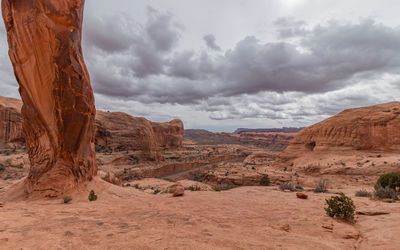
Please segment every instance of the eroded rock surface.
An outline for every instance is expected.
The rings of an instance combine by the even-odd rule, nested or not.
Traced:
[[[31,164],[30,172],[25,184],[26,192],[39,191],[47,196],[57,196],[92,178],[97,171],[94,148],[94,124],[95,114],[94,99],[89,77],[83,58],[81,46],[81,40],[84,0],[54,0],[42,1],[20,0],[2,0],[2,12],[7,32],[9,48],[9,53],[20,88],[20,94],[24,103],[22,110],[24,134]]]
[[[0,97],[0,145],[20,144],[24,143],[24,139],[22,131],[22,117],[20,111],[22,106],[22,102],[16,99]]]
[[[178,148],[182,146],[183,134],[183,123],[179,120],[174,120],[170,122],[161,123],[153,122],[141,117],[134,117],[125,113],[117,112],[106,112],[98,111],[96,118],[96,146],[99,151],[121,152],[126,151],[131,151],[135,152],[125,159],[129,161],[133,160],[137,162],[144,160],[149,160],[158,161],[162,159],[161,150],[172,148]]]
[[[334,116],[314,125],[304,129],[299,132],[286,150],[286,152],[294,152],[301,153],[305,151],[317,151],[350,150],[382,150],[386,151],[395,150],[400,150],[400,102],[392,102],[373,106],[346,110]]]

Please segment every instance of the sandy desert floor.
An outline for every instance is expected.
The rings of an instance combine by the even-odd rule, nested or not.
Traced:
[[[5,189],[1,190],[0,199],[3,205],[0,209],[0,249],[7,249],[356,249],[399,249],[398,236],[400,232],[400,203],[389,203],[356,197],[352,194],[361,187],[334,191],[342,191],[353,197],[358,211],[369,212],[386,212],[390,214],[374,216],[357,216],[357,223],[353,225],[329,218],[324,211],[325,199],[333,195],[308,192],[309,200],[298,200],[294,192],[283,192],[274,187],[241,187],[221,192],[209,191],[185,192],[185,196],[175,198],[168,194],[149,194],[131,187],[118,187],[96,179],[85,187],[83,194],[74,197],[70,204],[63,204],[61,200],[36,200],[12,202],[5,202]],[[97,201],[89,202],[86,196],[91,189],[95,190],[99,197]]]

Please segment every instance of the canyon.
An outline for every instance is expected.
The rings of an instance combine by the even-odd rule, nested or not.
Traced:
[[[1,6],[7,34],[10,56],[22,100],[0,97],[0,219],[0,248],[9,249],[314,249],[398,249],[400,203],[396,197],[382,199],[378,196],[359,196],[357,192],[371,193],[378,178],[383,174],[400,171],[400,101],[347,110],[306,128],[258,129],[239,128],[233,133],[214,133],[204,130],[185,130],[183,122],[177,119],[167,122],[153,122],[143,117],[135,117],[125,113],[96,110],[90,78],[84,61],[81,43],[85,0],[14,1],[3,0]],[[329,217],[325,211],[327,199],[339,194],[355,204],[355,218],[351,221]]]

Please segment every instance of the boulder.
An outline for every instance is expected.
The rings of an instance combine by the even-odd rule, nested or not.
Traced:
[[[169,193],[173,193],[173,197],[183,196],[184,194],[184,188],[180,183],[176,183],[168,187],[167,192]]]

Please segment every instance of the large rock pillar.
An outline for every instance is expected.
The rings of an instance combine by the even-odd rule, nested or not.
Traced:
[[[7,32],[9,48],[9,54],[19,86],[19,91],[24,104],[22,109],[23,123],[23,128],[31,164],[29,175],[25,181],[26,193],[39,192],[47,196],[58,196],[70,191],[81,183],[92,179],[97,171],[94,148],[94,126],[95,112],[94,99],[88,72],[84,62],[81,46],[81,40],[83,13],[85,0],[2,0],[2,12]]]

